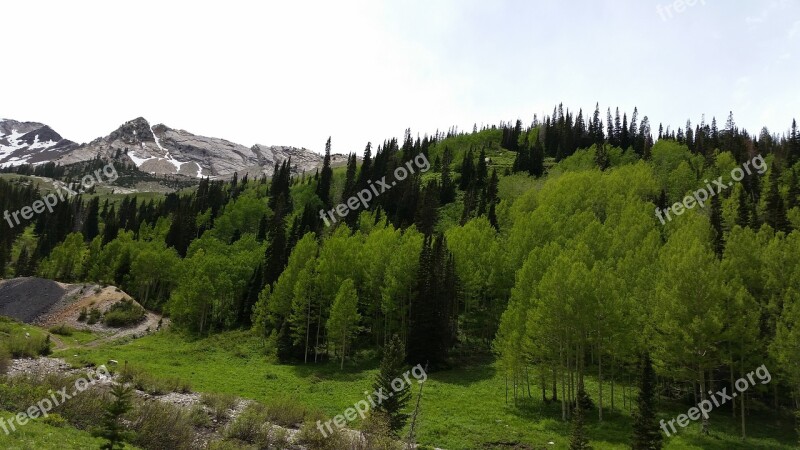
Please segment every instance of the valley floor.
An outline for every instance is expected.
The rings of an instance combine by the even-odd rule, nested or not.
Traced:
[[[339,370],[338,363],[279,365],[268,362],[258,339],[246,332],[230,332],[203,339],[193,339],[168,330],[130,341],[61,350],[55,354],[76,365],[89,363],[103,364],[112,359],[141,369],[158,378],[178,378],[189,383],[195,392],[232,394],[266,403],[290,400],[331,417],[364,398],[364,391],[371,389],[377,365],[375,360],[367,359]],[[540,388],[531,381],[532,399],[523,400],[516,407],[506,403],[505,380],[492,361],[474,366],[430,374],[424,389],[418,435],[421,444],[449,449],[517,448],[568,449],[570,427],[560,420],[560,404],[540,402]],[[665,442],[665,449],[791,449],[796,441],[790,418],[777,417],[769,410],[754,407],[749,419],[748,440],[743,443],[738,436],[738,423],[733,421],[727,409],[712,413],[710,436],[700,436],[698,424],[693,424]],[[621,410],[623,404],[622,391],[618,385],[615,395],[616,411],[609,411],[608,385],[603,391],[607,401],[603,423],[598,423],[596,410],[592,411],[588,421],[588,434],[595,449],[629,449],[631,431],[629,410]],[[686,405],[663,404],[661,417],[669,419],[686,410]],[[593,399],[597,399],[597,383],[591,377],[587,382],[587,391]],[[357,428],[358,422],[349,425]]]

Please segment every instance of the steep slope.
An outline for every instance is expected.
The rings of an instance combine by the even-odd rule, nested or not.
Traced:
[[[209,177],[216,178],[229,178],[235,173],[252,176],[271,175],[275,164],[280,164],[291,157],[293,171],[298,173],[315,171],[322,163],[323,156],[307,149],[284,146],[268,146],[259,144],[248,147],[223,139],[196,135],[184,130],[174,129],[162,124],[151,126],[146,119],[139,117],[124,124],[108,135],[80,145],[64,139],[48,126],[40,123],[8,120],[0,121],[0,167],[29,163],[36,164],[52,161],[58,164],[67,165],[88,161],[98,157],[134,165],[143,172],[158,175],[180,175],[193,178]],[[346,163],[346,155],[332,155],[332,164],[337,165]]]
[[[62,154],[75,146],[73,142],[62,138],[59,134],[48,126],[37,122],[19,122],[14,120],[0,119],[0,167],[14,166],[29,163],[37,163],[49,160]]]

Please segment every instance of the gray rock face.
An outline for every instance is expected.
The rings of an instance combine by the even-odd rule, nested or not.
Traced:
[[[192,177],[228,178],[234,174],[256,176],[271,175],[275,166],[290,158],[295,173],[312,172],[322,165],[323,156],[306,149],[283,146],[256,145],[249,147],[222,139],[197,135],[183,130],[174,129],[162,124],[151,126],[145,119],[140,117],[124,124],[106,137],[97,139],[87,144],[71,146],[68,151],[51,154],[55,162],[65,165],[90,160],[98,156],[120,160],[134,165],[142,171],[162,175],[181,175]],[[346,163],[346,155],[332,155],[332,164]]]
[[[0,167],[13,166],[29,163],[37,163],[46,161],[50,159],[47,155],[58,155],[75,145],[73,142],[64,139],[57,133],[49,127],[43,124],[35,122],[21,122],[13,120],[0,119]]]

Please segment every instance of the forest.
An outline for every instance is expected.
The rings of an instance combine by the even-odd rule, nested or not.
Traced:
[[[726,407],[745,439],[750,418],[765,411],[800,412],[800,137],[794,119],[787,133],[777,134],[765,128],[755,135],[737,126],[732,113],[720,128],[715,120],[653,131],[648,117],[597,108],[589,115],[557,106],[551,115],[462,131],[455,128],[417,137],[408,129],[402,139],[391,138],[349,156],[347,167],[330,167],[335,140],[328,139],[324,166],[314,173],[293,174],[291,160],[275,166],[271,177],[200,181],[199,185],[162,196],[79,196],[0,235],[0,273],[3,277],[36,276],[64,282],[92,282],[118,286],[148,309],[168,315],[174,326],[200,339],[233,330],[249,330],[261,339],[264,354],[286,364],[346,363],[366,351],[380,352],[396,335],[405,346],[405,362],[436,372],[494,359],[507,381],[507,401],[522,404],[532,397],[559,405],[559,420],[580,423],[589,410],[602,422],[624,385],[639,382],[640,404],[633,422],[638,448],[660,448],[653,396],[698,404],[721,389],[737,393],[735,382],[763,364],[773,376],[768,384],[757,383]],[[384,177],[394,187],[329,227],[319,215]],[[699,206],[662,224],[656,214],[719,177],[730,187]],[[17,210],[42,196],[34,186],[0,179],[0,210]],[[46,166],[14,168],[16,174],[51,176],[67,182],[84,172]],[[394,171],[422,153],[432,164],[431,170],[398,180]],[[731,171],[760,154],[768,170],[733,180]],[[590,399],[584,391],[584,378],[592,376],[600,387]],[[714,414],[700,418],[704,433],[715,428]],[[109,162],[97,160],[83,171],[87,173]],[[572,440],[583,441],[579,424]]]

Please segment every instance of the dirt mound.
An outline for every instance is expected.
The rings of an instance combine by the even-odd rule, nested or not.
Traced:
[[[17,278],[0,283],[0,315],[8,316],[26,323],[31,323],[39,317],[51,310],[54,306],[62,300],[67,291],[63,285],[51,280],[36,278]]]

